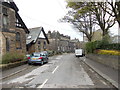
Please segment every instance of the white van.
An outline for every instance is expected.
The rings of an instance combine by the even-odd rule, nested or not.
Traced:
[[[84,49],[76,49],[75,51],[75,55],[76,57],[80,57],[84,55],[83,50]]]

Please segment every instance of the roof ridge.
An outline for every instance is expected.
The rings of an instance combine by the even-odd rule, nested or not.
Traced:
[[[42,28],[42,26],[38,27],[29,28],[29,30],[34,29]]]

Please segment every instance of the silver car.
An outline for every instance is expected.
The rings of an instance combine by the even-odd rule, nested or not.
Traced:
[[[48,63],[48,55],[46,53],[42,52],[38,53],[32,53],[28,58],[28,63],[29,65],[33,64],[37,63],[35,64],[39,64],[43,65],[44,63]]]

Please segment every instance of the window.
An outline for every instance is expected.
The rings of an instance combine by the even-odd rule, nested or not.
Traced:
[[[3,16],[3,28],[7,29],[8,27],[8,16],[4,15]]]
[[[7,9],[5,8],[2,9],[3,17],[3,28],[7,29],[8,27],[8,18]]]
[[[17,32],[16,35],[16,49],[21,49],[21,37],[19,32]]]
[[[7,8],[2,8],[2,11],[3,15],[8,15],[7,10]]]
[[[42,42],[38,41],[38,45],[39,44]]]
[[[9,40],[10,39],[6,38],[6,51],[9,51],[10,46],[9,45]]]
[[[44,40],[43,49],[46,49],[46,42]]]
[[[44,45],[46,45],[46,42],[44,40]]]
[[[20,33],[18,31],[16,34],[16,41],[20,41]]]

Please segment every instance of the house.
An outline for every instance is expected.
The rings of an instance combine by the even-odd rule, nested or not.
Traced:
[[[0,2],[0,11],[1,9],[0,16],[0,42],[1,46],[0,48],[1,52],[0,52],[2,55],[8,52],[15,52],[22,53],[26,54],[26,34],[30,33],[29,32],[29,31],[25,24],[20,16],[18,12],[19,10],[15,3],[13,2],[9,2],[11,1],[7,0],[7,2]]]
[[[29,29],[30,33],[26,35],[26,39],[27,53],[30,54],[34,52],[38,52],[46,50],[47,44],[49,44],[49,41],[45,32],[43,28],[44,27],[35,27],[37,28],[33,28]]]
[[[74,52],[75,49],[80,47],[80,43],[78,39],[72,40],[71,41],[70,36],[61,34],[57,31],[58,32],[54,31],[52,32],[50,31],[49,30],[47,35],[50,42],[50,43],[47,48],[49,50],[55,51],[58,52]]]
[[[79,49],[82,48],[81,45],[80,41],[78,40],[80,39],[75,39],[77,38],[73,39],[70,41],[74,43],[74,47],[75,49]]]
[[[50,42],[50,43],[47,48],[49,49],[47,50],[50,50],[58,52],[64,52],[68,50],[68,42],[70,39],[70,37],[68,36],[64,36],[66,35],[61,34],[57,31],[58,32],[54,31],[52,32],[50,31],[49,30],[47,35]]]

